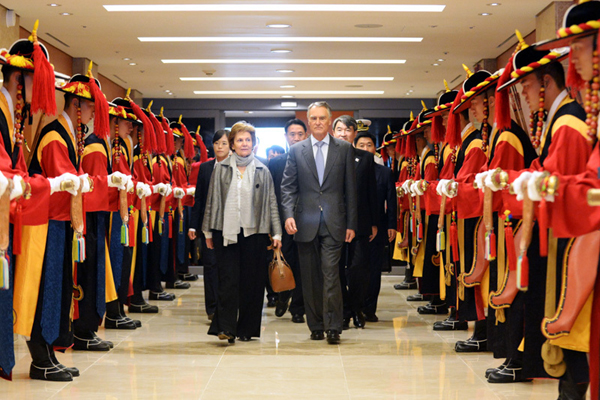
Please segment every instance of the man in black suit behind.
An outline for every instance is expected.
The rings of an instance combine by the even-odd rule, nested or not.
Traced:
[[[377,204],[377,188],[375,174],[375,164],[373,154],[353,147],[353,157],[356,175],[358,218],[358,227],[355,239],[343,247],[340,265],[340,272],[344,305],[344,329],[348,329],[351,317],[356,328],[365,328],[365,317],[364,313],[369,282],[369,242],[373,240],[377,234],[378,219]],[[333,124],[333,136],[353,145],[358,129],[356,120],[352,116],[344,115],[337,118]]]
[[[279,317],[283,316],[287,310],[289,304],[289,310],[292,315],[292,322],[297,323],[301,323],[305,322],[304,317],[305,311],[302,290],[301,276],[296,243],[294,243],[293,236],[289,235],[284,228],[282,238],[282,252],[284,257],[292,269],[296,285],[295,289],[279,293],[279,295],[276,305],[275,315]],[[272,158],[269,162],[268,167],[272,175],[282,223],[284,222],[284,218],[281,193],[281,185],[283,178],[284,171],[288,157],[287,153]],[[285,124],[285,136],[288,143],[289,147],[307,138],[306,127],[303,121],[296,119],[292,119]],[[292,300],[290,305],[289,303],[290,297]]]
[[[311,331],[311,340],[323,340],[326,329],[328,344],[339,344],[343,320],[343,304],[339,272],[339,262],[343,243],[353,241],[357,227],[357,195],[353,148],[348,143],[335,139],[328,133],[331,126],[331,109],[326,102],[315,102],[308,107],[308,121],[312,136],[290,148],[281,189],[286,231],[297,241],[302,275],[304,300],[308,325]]]

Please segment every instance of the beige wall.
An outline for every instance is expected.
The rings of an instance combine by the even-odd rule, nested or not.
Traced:
[[[7,9],[0,5],[0,48],[4,48],[8,49],[15,41],[19,39],[19,21],[20,19],[17,15],[15,26],[11,27],[7,27],[5,22],[6,18]]]

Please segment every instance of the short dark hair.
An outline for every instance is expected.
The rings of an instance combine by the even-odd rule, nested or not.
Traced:
[[[557,62],[553,62],[544,66],[540,68],[535,71],[536,77],[542,82],[544,75],[549,75],[555,82],[559,90],[565,89],[565,76],[564,69],[561,63]]]
[[[341,122],[342,123],[348,127],[352,127],[356,132],[357,130],[357,123],[355,119],[351,116],[347,115],[342,115],[334,120],[333,126],[332,126],[335,131],[335,129],[336,125]]]
[[[272,151],[279,154],[283,154],[285,153],[285,149],[280,146],[276,145],[270,146],[272,147],[267,148],[266,153],[268,156],[269,151]]]
[[[359,132],[356,136],[354,140],[354,145],[356,145],[357,144],[359,139],[363,138],[367,138],[371,140],[372,141],[374,146],[376,146],[376,140],[374,135],[366,131],[362,132]]]
[[[302,120],[295,118],[297,119],[292,119],[287,122],[284,127],[286,133],[287,135],[288,129],[291,125],[297,125],[301,126],[304,129],[305,133],[307,129],[305,124]]]
[[[8,65],[3,65],[2,68],[3,82],[8,82],[14,73],[21,71],[18,69]]]
[[[470,110],[466,109],[460,112],[460,113],[466,121],[470,121],[469,112],[469,111]]]
[[[224,136],[226,136],[230,133],[229,132],[228,130],[219,130],[215,132],[213,136],[212,141],[213,144],[219,140]]]

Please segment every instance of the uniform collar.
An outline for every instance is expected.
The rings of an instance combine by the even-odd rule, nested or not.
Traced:
[[[461,138],[464,142],[464,140],[468,135],[470,133],[470,129],[474,126],[473,125],[470,121],[464,128],[461,133]]]
[[[3,85],[0,90],[5,97],[7,102],[11,118],[12,119],[14,119],[14,107],[12,99],[9,92],[7,90]]]
[[[70,132],[73,136],[75,139],[75,143],[77,140],[77,139],[73,124],[70,118],[66,112],[64,110],[61,114],[64,118],[66,121],[69,128]]]
[[[327,145],[329,145],[330,141],[330,136],[328,133],[323,140],[321,141]],[[311,145],[313,146],[317,143],[319,142],[312,134],[310,137],[311,141]]]

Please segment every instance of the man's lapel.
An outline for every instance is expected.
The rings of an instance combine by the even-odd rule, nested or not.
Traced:
[[[323,182],[325,182],[327,178],[328,174],[331,170],[333,165],[337,159],[339,154],[339,144],[337,140],[330,136],[329,149],[328,148],[327,160],[323,177]],[[316,171],[316,166],[315,169]]]
[[[302,142],[302,146],[303,146],[302,152],[306,160],[309,167],[318,183],[318,175],[315,161],[312,148],[312,143],[310,139],[310,138]]]

